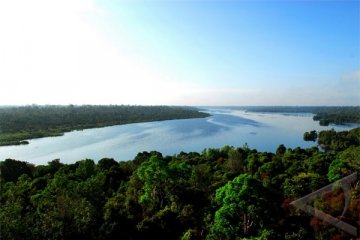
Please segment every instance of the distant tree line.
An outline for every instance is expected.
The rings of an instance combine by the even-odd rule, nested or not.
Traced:
[[[165,120],[191,118],[197,118],[210,116],[208,114],[200,112],[196,108],[184,107],[156,106],[129,106],[125,105],[97,106],[92,105],[78,106],[73,105],[65,106],[43,106],[31,105],[33,106],[11,107],[0,107],[0,145],[9,145],[26,144],[28,139],[38,138],[50,136],[59,136],[69,131],[131,123]]]
[[[324,109],[317,112],[315,116],[312,118],[316,121],[319,121],[319,124],[323,126],[327,126],[330,124],[337,124],[356,123],[360,123],[360,107],[340,107],[338,108],[334,108],[328,111]]]
[[[336,124],[340,125],[354,123],[360,123],[360,106],[345,106],[341,107],[337,106],[255,106],[251,107],[232,107],[238,109],[256,112],[289,113],[312,113],[316,115],[312,118],[316,121],[319,121],[320,126],[327,126],[330,124]]]
[[[321,151],[316,147],[305,149],[297,148],[293,149],[280,145],[275,153],[257,151],[245,145],[239,148],[228,146],[218,149],[209,148],[201,152],[180,153],[173,156],[164,156],[158,152],[141,152],[132,161],[120,162],[107,158],[102,159],[97,163],[89,159],[82,160],[71,164],[64,164],[55,159],[46,165],[35,166],[26,162],[9,159],[0,162],[1,177],[0,200],[0,239],[181,239],[270,240],[321,239],[340,240],[356,238],[289,205],[292,201],[354,172],[360,173],[360,144],[353,140],[353,136],[360,137],[358,128],[345,133],[329,131],[319,132],[319,140],[329,142],[329,151]],[[360,201],[360,181],[353,183],[349,198],[351,200],[343,216],[345,193],[335,189],[314,200],[313,206],[354,226],[358,226]],[[337,142],[344,141],[348,143],[339,148]]]
[[[302,138],[306,141],[317,141],[317,142],[321,148],[325,150],[336,151],[340,151],[345,149],[351,146],[356,145],[354,146],[360,145],[360,127],[353,129],[349,131],[341,131],[337,132],[333,129],[329,130],[320,131],[319,134],[314,130],[309,132],[305,132]]]

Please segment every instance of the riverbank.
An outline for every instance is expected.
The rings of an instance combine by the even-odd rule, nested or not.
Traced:
[[[208,113],[199,112],[197,108],[185,107],[163,106],[127,106],[123,105],[119,106],[114,105],[108,106],[94,106],[92,105],[78,106],[71,105],[67,106],[41,106],[33,106],[0,107],[0,146],[18,145],[27,144],[29,139],[60,136],[67,132],[86,129],[135,123],[180,119],[201,118],[210,116]]]

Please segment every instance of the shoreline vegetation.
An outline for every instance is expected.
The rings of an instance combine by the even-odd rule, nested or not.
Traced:
[[[181,119],[202,118],[210,116],[209,114],[201,112],[196,108],[192,107],[158,106],[138,106],[118,105],[102,106],[90,105],[76,106],[72,105],[66,106],[59,106],[55,105],[43,106],[33,105],[31,106],[7,107],[0,107],[0,146],[30,144],[27,140],[36,138],[62,136],[66,132],[94,128],[134,123]]]
[[[245,106],[243,107],[231,107],[232,109],[236,109],[243,110],[251,112],[276,113],[310,113],[314,114],[313,121],[319,121],[319,126],[327,126],[331,124],[340,125],[354,124],[355,123],[360,124],[360,106]]]
[[[353,173],[360,173],[360,127],[349,131],[337,132],[333,130],[319,132],[317,142],[326,145],[325,151],[320,151],[318,147],[306,148],[287,148],[281,144],[275,153],[260,152],[245,145],[237,148],[231,146],[205,149],[201,152],[182,152],[172,156],[164,156],[159,152],[141,152],[132,160],[119,162],[113,159],[103,158],[96,163],[90,159],[81,160],[71,164],[64,164],[58,159],[36,166],[27,162],[8,159],[0,162],[0,205],[0,236],[5,239],[115,239],[120,236],[124,239],[159,239],[205,240],[225,239],[254,240],[335,239],[348,240],[356,238],[304,212],[291,205],[291,202]],[[347,197],[341,189],[335,188],[312,200],[311,206],[339,218],[352,226],[358,226],[360,199],[359,178],[350,187]],[[342,213],[345,199],[349,199],[346,212]],[[315,138],[315,133],[307,133],[310,140]]]
[[[202,108],[190,107],[160,106],[140,106],[118,105],[84,105],[80,106],[72,105],[65,106],[51,105],[39,106],[41,105],[33,105],[29,106],[0,106],[0,146],[18,145],[29,144],[27,140],[46,137],[52,137],[61,136],[70,131],[134,123],[180,119],[201,118],[210,116],[209,114],[198,111]],[[312,107],[290,106],[248,106],[246,107],[229,107],[232,109],[236,109],[254,112],[277,113],[310,113],[315,114],[313,119],[323,126],[327,126],[331,124],[343,125],[360,123],[360,106],[346,107]]]

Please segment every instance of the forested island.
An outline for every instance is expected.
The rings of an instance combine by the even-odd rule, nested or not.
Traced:
[[[237,148],[228,146],[218,149],[209,148],[200,152],[180,153],[173,156],[164,156],[158,152],[141,152],[132,161],[118,162],[113,159],[105,158],[96,163],[92,160],[88,159],[78,161],[73,164],[64,164],[55,159],[46,165],[35,166],[26,162],[9,159],[0,162],[1,182],[0,235],[2,239],[175,239],[188,240],[192,239],[259,240],[331,239],[336,240],[355,239],[357,238],[293,207],[291,202],[326,185],[353,173],[360,173],[360,127],[352,130],[343,132],[323,131],[318,134],[319,145],[326,147],[324,152],[317,147],[305,149],[297,148],[293,149],[280,145],[275,153],[260,152],[245,145]],[[351,185],[349,204],[343,216],[345,192],[335,189],[313,200],[313,206],[358,228],[360,201],[360,184],[359,179]]]
[[[197,110],[199,109],[188,107],[158,106],[139,106],[117,105],[103,106],[105,105],[86,105],[78,106],[74,105],[64,106],[41,106],[34,105],[30,106],[6,107],[0,107],[0,146],[9,145],[29,144],[26,140],[30,139],[53,136],[60,136],[69,131],[109,126],[132,123],[191,118],[202,118],[210,115]]]
[[[321,126],[327,126],[330,124],[336,124],[341,125],[355,123],[360,123],[360,106],[250,106],[246,107],[231,107],[234,109],[239,109],[253,112],[257,112],[284,113],[310,113],[314,114],[313,120],[318,121]]]

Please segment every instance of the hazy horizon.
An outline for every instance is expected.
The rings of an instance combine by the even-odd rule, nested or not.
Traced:
[[[46,106],[150,106],[159,106],[190,107],[204,108],[209,107],[222,107],[226,108],[237,107],[295,107],[293,108],[300,107],[298,108],[306,107],[304,108],[310,107],[308,108],[315,107],[360,107],[360,105],[191,105],[171,104],[173,105],[167,104],[120,104],[122,103],[116,104],[74,104],[70,103],[56,104],[57,103],[51,104],[39,104],[34,103],[30,104],[16,104],[0,105],[0,107],[14,107],[41,106],[39,107]]]
[[[86,0],[70,1],[20,0],[0,2],[0,30],[2,34],[0,41],[0,105],[58,105],[81,104],[104,105],[171,105],[206,106],[360,106],[360,1],[354,1],[166,1],[98,1]]]

